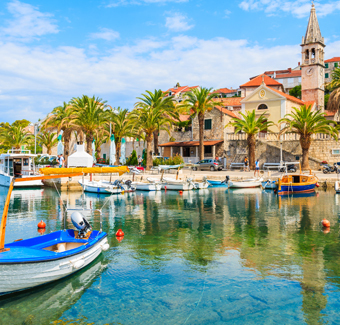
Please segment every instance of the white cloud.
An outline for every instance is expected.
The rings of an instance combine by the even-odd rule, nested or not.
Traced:
[[[165,26],[170,30],[176,32],[186,31],[193,28],[195,26],[193,25],[189,25],[187,17],[179,13],[172,13],[170,16],[166,17],[166,22]]]
[[[103,39],[108,41],[112,41],[118,39],[120,36],[119,32],[113,30],[108,28],[100,28],[100,32],[90,34],[90,37],[94,39]]]
[[[31,5],[14,0],[8,3],[7,8],[9,12],[13,17],[13,19],[7,21],[6,27],[5,27],[0,30],[0,34],[13,39],[19,39],[25,41],[31,40],[38,37],[48,34],[58,33],[58,27],[55,23],[55,19],[52,19],[52,15],[48,13],[43,13],[39,11],[37,7]]]
[[[231,11],[226,9],[224,12],[225,16],[225,18],[229,18],[229,17],[231,13]]]
[[[109,8],[114,7],[116,7],[124,5],[134,5],[153,4],[158,4],[165,5],[166,3],[170,3],[172,2],[177,3],[186,2],[190,0],[114,0],[112,1],[111,1],[105,6]]]
[[[311,8],[311,2],[308,0],[298,0],[294,1],[280,0],[243,0],[239,5],[240,8],[246,11],[255,10],[259,10],[264,11],[267,15],[271,15],[278,14],[280,11],[287,12],[299,18],[308,16]],[[330,1],[326,3],[322,3],[316,2],[315,4],[318,16],[322,17],[332,13],[337,10],[340,10],[340,0]]]

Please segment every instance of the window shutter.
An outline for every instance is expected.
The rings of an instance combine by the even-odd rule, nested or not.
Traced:
[[[325,76],[325,78],[329,78],[329,73],[326,73]]]
[[[327,69],[329,67],[328,63],[326,63],[325,66]]]

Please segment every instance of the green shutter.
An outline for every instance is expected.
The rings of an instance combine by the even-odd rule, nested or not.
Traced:
[[[329,67],[328,63],[326,63],[325,66],[327,69]]]
[[[203,122],[205,122],[204,129],[207,130],[211,130],[212,128],[212,121],[211,119],[207,119]]]
[[[107,160],[106,159],[106,154],[103,154],[103,159]]]
[[[326,73],[325,76],[325,78],[329,78],[329,73]]]
[[[335,63],[334,66],[336,69],[338,67],[338,63]]]

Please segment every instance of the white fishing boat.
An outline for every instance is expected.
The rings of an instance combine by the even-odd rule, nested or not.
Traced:
[[[121,194],[123,190],[120,186],[117,186],[104,181],[94,181],[88,180],[84,179],[86,180],[80,180],[78,181],[79,183],[82,187],[85,192],[97,193],[104,194]]]
[[[203,178],[202,182],[194,182],[194,188],[197,189],[205,189],[209,187],[209,182],[208,182],[206,177],[203,177]]]
[[[133,182],[132,185],[137,189],[135,190],[142,191],[161,191],[162,189],[162,184],[160,183],[141,182]]]
[[[119,187],[125,192],[132,192],[136,191],[136,188],[133,184],[132,186],[132,182],[133,181],[129,180],[126,181],[122,179],[118,179],[113,182],[114,183],[107,181],[102,181],[102,184],[107,185],[111,185],[115,187]]]
[[[228,187],[231,188],[250,188],[261,187],[263,179],[261,178],[252,178],[254,179],[250,179],[239,181],[229,181],[228,183]]]
[[[268,179],[268,180],[262,182],[262,185],[263,189],[276,189],[277,187],[277,181],[272,180]]]
[[[0,276],[2,280],[0,282],[0,294],[2,295],[34,287],[57,280],[72,274],[83,268],[92,262],[101,252],[109,249],[106,233],[101,230],[93,230],[86,218],[78,212],[74,212],[70,218],[76,230],[70,229],[65,229],[65,222],[66,218],[64,218],[64,230],[57,231],[44,235],[24,240],[20,239],[5,245],[5,234],[8,210],[12,190],[15,182],[21,182],[30,181],[20,178],[13,178],[11,182],[4,207],[1,223],[0,232]],[[80,176],[81,174],[74,172],[70,169],[66,175],[58,173],[54,167],[47,171],[49,175],[34,177],[37,179],[48,179],[64,177]],[[101,213],[100,215],[100,229],[102,224]],[[56,171],[58,175],[51,175]]]
[[[13,178],[13,177],[22,178],[30,178],[38,175],[35,171],[35,166],[34,159],[37,155],[33,154],[28,150],[24,150],[13,149],[8,151],[8,152],[0,155],[0,186],[4,186],[9,187]],[[24,182],[17,182],[13,185],[16,187],[32,187],[43,186],[42,180],[31,180]]]
[[[185,191],[194,189],[194,184],[191,178],[189,178],[185,180],[179,180],[171,178],[165,177],[163,177],[163,181],[166,183],[165,186],[167,190],[170,190]]]

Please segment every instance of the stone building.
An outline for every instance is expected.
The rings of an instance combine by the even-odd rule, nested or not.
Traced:
[[[325,61],[325,82],[328,83],[332,81],[332,73],[334,70],[335,69],[340,67],[340,57],[333,57],[333,58],[326,60]]]

